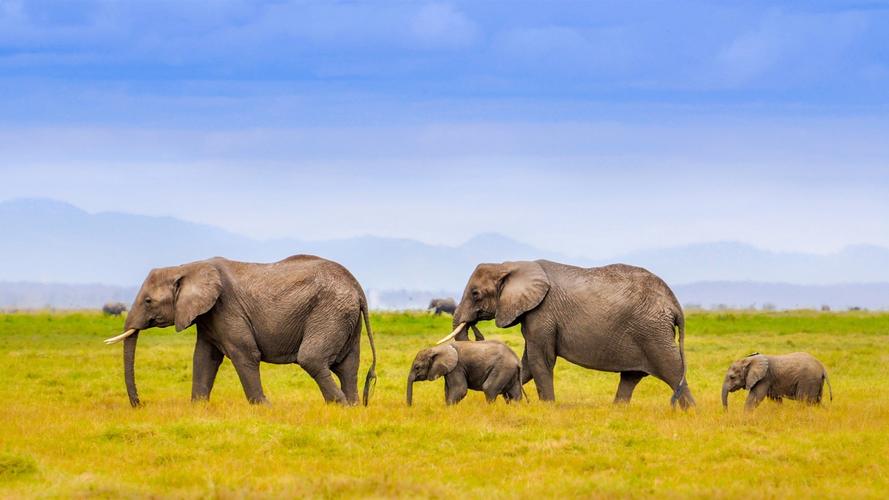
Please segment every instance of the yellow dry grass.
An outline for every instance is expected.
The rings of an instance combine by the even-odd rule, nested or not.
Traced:
[[[642,381],[629,407],[611,406],[617,375],[586,370],[560,360],[556,372],[556,404],[540,404],[530,383],[531,404],[487,404],[477,392],[455,407],[444,407],[442,381],[416,384],[414,408],[404,406],[404,377],[415,352],[449,331],[449,319],[419,314],[373,314],[381,376],[369,408],[325,406],[313,381],[296,366],[262,365],[263,381],[272,406],[248,406],[230,362],[223,363],[211,403],[189,403],[193,332],[149,331],[141,336],[137,357],[137,381],[145,407],[129,409],[123,384],[120,346],[106,347],[100,341],[121,329],[122,320],[91,313],[0,314],[0,497],[109,496],[240,497],[244,496],[373,497],[712,497],[886,497],[889,492],[889,393],[889,313],[693,313],[688,319],[689,380],[699,407],[688,413],[669,409],[670,388],[651,377]],[[770,353],[806,350],[823,361],[831,376],[835,399],[821,408],[767,402],[750,415],[742,411],[743,394],[734,394],[727,414],[720,408],[719,393],[723,372],[733,360],[755,350]],[[520,334],[484,325],[487,336],[504,340],[520,354],[523,343]],[[369,358],[365,343],[361,379]]]

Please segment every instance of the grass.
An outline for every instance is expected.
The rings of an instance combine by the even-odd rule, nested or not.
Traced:
[[[117,496],[234,497],[246,496],[393,497],[722,496],[886,497],[889,492],[889,393],[889,313],[692,313],[688,319],[689,382],[699,405],[689,414],[669,409],[670,388],[658,380],[645,378],[628,407],[611,406],[618,375],[585,370],[561,360],[556,367],[556,404],[540,404],[530,383],[531,404],[488,406],[477,392],[455,407],[444,407],[442,381],[416,384],[414,408],[404,406],[404,377],[415,352],[449,332],[449,318],[418,314],[373,314],[379,356],[379,380],[369,408],[325,406],[313,381],[297,366],[262,365],[263,381],[272,406],[248,406],[231,363],[223,363],[211,403],[189,403],[193,330],[176,335],[171,329],[148,331],[140,337],[135,373],[145,407],[129,409],[123,383],[121,346],[105,347],[100,341],[121,329],[122,320],[91,313],[0,314],[0,497]],[[822,408],[765,402],[755,413],[742,412],[744,393],[733,394],[727,414],[718,402],[722,377],[730,362],[753,351],[779,353],[806,350],[823,361],[831,376],[835,399]],[[504,340],[519,354],[524,343],[517,331],[482,325],[487,336]],[[370,356],[364,344],[362,379]]]

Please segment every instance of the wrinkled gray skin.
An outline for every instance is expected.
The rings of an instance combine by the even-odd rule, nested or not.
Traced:
[[[744,409],[751,410],[755,408],[766,398],[779,402],[784,398],[801,401],[811,404],[820,404],[822,396],[823,386],[826,380],[832,397],[832,391],[826,371],[821,363],[808,353],[799,352],[784,355],[768,356],[756,353],[733,363],[726,373],[722,390],[722,401],[725,409],[728,405],[728,394],[744,388],[749,391]]]
[[[498,327],[505,328],[519,323],[526,342],[522,360],[523,384],[534,378],[540,400],[554,401],[553,372],[557,356],[586,368],[621,373],[615,403],[629,402],[635,387],[644,376],[652,375],[666,382],[674,391],[671,402],[685,408],[695,404],[685,379],[684,348],[684,314],[673,293],[661,279],[644,269],[621,264],[592,268],[581,268],[544,260],[480,264],[471,275],[453,320],[455,329],[461,322],[472,325],[479,321],[494,319]],[[678,345],[673,341],[678,329]]]
[[[366,406],[370,381],[375,378],[376,356],[371,328],[367,316],[367,303],[362,287],[342,265],[315,256],[297,255],[272,264],[242,263],[218,257],[174,267],[155,269],[150,272],[138,293],[125,322],[125,329],[143,330],[148,328],[175,326],[178,332],[194,324],[198,326],[193,361],[192,400],[204,400],[209,398],[219,366],[225,356],[233,362],[249,403],[267,403],[260,380],[259,363],[298,364],[315,380],[326,402],[354,404],[358,402],[357,383],[362,315],[373,354],[373,362],[365,379],[364,402]],[[139,404],[134,378],[134,360],[138,332],[124,341],[125,380],[130,401],[134,407]],[[337,374],[341,387],[335,384],[332,374]]]
[[[456,302],[451,298],[433,298],[427,307],[427,309],[433,309],[435,315],[440,315],[442,312],[453,315],[456,309]]]
[[[499,394],[508,402],[522,400],[521,363],[513,351],[503,343],[496,341],[476,341],[447,343],[420,351],[415,358],[408,375],[406,399],[408,405],[412,405],[412,391],[414,382],[427,380],[432,381],[442,376],[445,378],[445,400],[448,405],[456,404],[465,397],[469,389],[483,391],[488,402],[494,402]]]
[[[109,302],[104,305],[102,309],[103,314],[108,315],[115,316],[119,316],[123,313],[127,311],[127,307],[125,304],[118,302],[113,303]]]

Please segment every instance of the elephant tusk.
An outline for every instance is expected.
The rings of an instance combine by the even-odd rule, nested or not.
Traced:
[[[121,341],[132,335],[138,331],[137,329],[131,329],[117,336],[104,340],[104,344],[110,345]]]
[[[447,336],[438,341],[436,344],[437,345],[444,343],[452,339],[465,327],[466,323],[465,322],[460,324],[459,324],[454,331]]]

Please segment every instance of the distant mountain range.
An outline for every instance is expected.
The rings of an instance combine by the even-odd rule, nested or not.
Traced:
[[[274,261],[296,253],[311,253],[338,261],[351,270],[379,305],[397,307],[425,301],[431,293],[456,295],[477,263],[542,258],[583,266],[620,262],[643,266],[665,278],[685,303],[746,305],[769,302],[779,307],[794,307],[794,297],[806,297],[806,306],[829,304],[837,306],[889,307],[889,296],[878,294],[866,303],[867,295],[889,281],[889,249],[873,246],[852,246],[830,255],[770,252],[737,242],[708,243],[637,252],[605,260],[571,257],[536,248],[495,233],[481,234],[458,246],[431,245],[412,240],[369,236],[323,241],[306,241],[294,239],[256,240],[211,226],[171,218],[115,213],[88,213],[72,205],[55,201],[30,199],[0,202],[0,306],[45,305],[77,307],[91,296],[117,296],[110,289],[102,291],[101,286],[112,285],[115,290],[131,290],[140,283],[149,269],[222,255],[234,259],[252,261]],[[78,285],[63,293],[63,287],[48,293],[49,284]],[[722,300],[700,300],[699,292]]]

